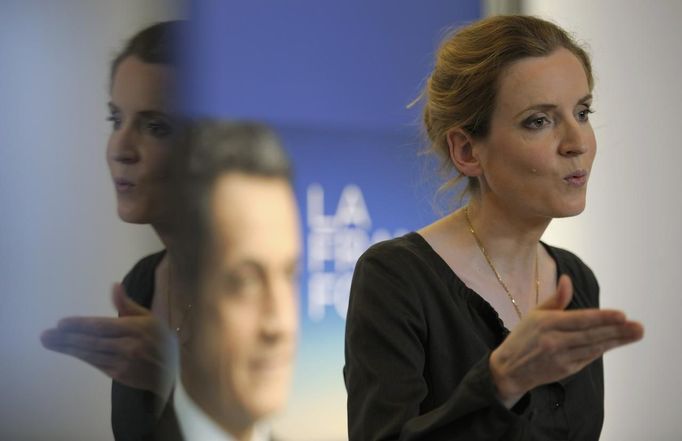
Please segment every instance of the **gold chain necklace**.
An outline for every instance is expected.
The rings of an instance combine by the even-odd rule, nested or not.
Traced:
[[[469,216],[469,208],[467,204],[465,208],[465,216],[471,233],[478,247],[482,253],[489,266],[494,273],[499,283],[507,294],[518,315],[519,319],[523,319],[521,311],[515,299],[497,271],[491,259],[487,253],[475,231]],[[536,307],[539,300],[539,293],[540,285],[538,267],[538,253],[536,247],[535,266],[535,291],[536,296],[535,301]]]
[[[168,319],[169,327],[174,328],[173,321],[172,310],[173,306],[171,303],[171,294],[170,294],[172,283],[172,272],[170,266],[170,262],[168,262],[168,285],[166,291],[167,300],[168,308]],[[182,328],[186,319],[192,308],[192,304],[188,303],[184,309],[183,313],[178,324],[174,329],[179,339],[181,336]]]

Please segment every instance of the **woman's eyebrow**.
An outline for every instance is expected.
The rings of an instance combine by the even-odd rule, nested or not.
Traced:
[[[137,112],[138,115],[145,118],[156,118],[171,119],[170,115],[164,112],[156,110],[142,110]]]
[[[559,107],[555,104],[541,103],[539,104],[534,104],[526,108],[517,114],[516,113],[515,118],[526,112],[530,110],[538,110],[542,111],[551,110]],[[593,96],[591,93],[579,99],[576,104],[583,104],[588,101],[592,100]]]
[[[540,103],[542,104],[534,104],[524,109],[514,116],[514,118],[515,118],[526,112],[530,110],[542,110],[540,111],[551,110],[557,108],[558,106],[554,104]]]
[[[588,94],[579,100],[578,100],[577,104],[583,104],[588,101],[590,101],[593,99],[593,95],[591,94],[592,93]]]
[[[170,119],[171,115],[163,111],[159,110],[151,109],[146,110],[140,110],[135,113],[146,118],[156,117],[160,117]],[[107,105],[111,113],[117,113],[121,112],[120,108],[115,104],[113,102],[109,101]]]

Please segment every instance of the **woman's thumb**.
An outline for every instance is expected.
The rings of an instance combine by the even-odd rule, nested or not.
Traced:
[[[555,294],[553,295],[538,306],[537,309],[544,310],[564,310],[571,302],[573,294],[573,288],[571,280],[569,276],[564,274],[560,276]]]
[[[129,316],[144,315],[150,313],[147,309],[141,306],[128,297],[122,284],[117,283],[113,285],[112,292],[112,301],[120,316]]]

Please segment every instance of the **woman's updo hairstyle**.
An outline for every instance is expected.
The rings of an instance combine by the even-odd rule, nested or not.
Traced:
[[[110,81],[113,81],[114,76],[118,67],[124,59],[130,56],[134,56],[145,63],[160,64],[174,66],[178,66],[179,40],[179,36],[185,21],[181,20],[173,20],[154,24],[138,32],[131,38],[127,42],[123,48],[113,60],[111,64],[110,75]]]
[[[444,40],[436,54],[435,66],[427,81],[423,94],[424,104],[423,116],[424,128],[430,142],[429,150],[437,154],[441,162],[441,170],[447,176],[456,175],[441,186],[441,190],[453,187],[464,177],[455,169],[450,160],[447,136],[448,130],[458,127],[463,129],[474,138],[485,138],[488,134],[491,117],[494,110],[499,79],[505,69],[516,61],[528,57],[547,56],[557,49],[564,48],[572,52],[583,64],[590,90],[593,86],[593,78],[589,56],[568,33],[555,24],[535,17],[518,15],[489,17],[458,29]],[[478,191],[478,180],[470,177],[466,191],[471,193]]]

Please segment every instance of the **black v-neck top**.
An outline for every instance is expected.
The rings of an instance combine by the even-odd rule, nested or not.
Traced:
[[[566,380],[532,389],[512,409],[508,409],[498,400],[489,369],[489,355],[509,335],[496,311],[479,295],[464,284],[445,262],[418,233],[413,233],[372,246],[358,260],[353,277],[347,318],[344,377],[348,394],[347,410],[350,441],[406,440],[539,440],[598,440],[603,421],[603,366],[600,358]],[[569,309],[598,307],[599,286],[591,270],[576,256],[566,250],[544,245],[556,263],[557,273],[570,275],[575,289]]]
[[[116,441],[139,441],[145,439],[151,439],[158,419],[156,415],[157,397],[150,391],[138,389],[113,381],[111,399],[111,421],[113,434]],[[148,256],[140,260],[128,273],[124,278],[122,283],[128,296],[143,307],[151,309],[155,285],[155,271],[165,254],[165,250]]]

